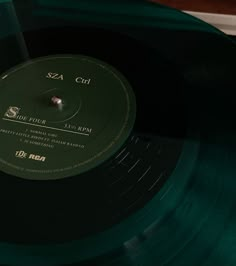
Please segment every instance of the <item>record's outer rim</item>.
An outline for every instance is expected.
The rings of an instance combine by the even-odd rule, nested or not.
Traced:
[[[17,265],[19,262],[25,265],[32,265],[31,258],[36,266],[46,265],[52,263],[77,263],[81,261],[89,260],[93,258],[110,252],[120,247],[127,241],[146,230],[161,217],[171,208],[170,202],[174,203],[188,180],[192,172],[198,156],[198,152],[200,144],[194,141],[186,141],[184,145],[182,154],[174,171],[165,185],[155,197],[142,209],[125,220],[121,223],[108,230],[89,238],[62,244],[55,245],[36,245],[30,246],[5,243],[0,243],[0,263],[13,265]],[[163,213],[157,213],[152,210],[159,208]],[[167,209],[160,206],[168,206]],[[170,194],[172,199],[170,201]]]
[[[85,1],[76,2],[63,0],[59,1],[51,0],[49,1],[41,0],[36,1],[37,5],[36,14],[48,16],[53,15],[66,21],[74,21],[76,24],[77,16],[77,11],[80,16],[81,21],[89,22],[96,24],[109,22],[113,24],[112,26],[125,24],[126,25],[157,27],[173,30],[192,30],[219,34],[228,38],[224,33],[215,27],[195,17],[183,12],[180,10],[169,7],[165,5],[156,3],[152,1],[124,1],[112,1],[114,2],[99,0],[89,4]],[[88,21],[84,15],[88,12],[89,12],[94,16]],[[109,14],[109,18],[104,14]],[[112,11],[116,9],[116,12]],[[123,20],[120,20],[121,16]],[[109,19],[112,18],[112,21]]]
[[[174,185],[176,194],[173,191],[172,198],[177,197],[182,188],[189,178],[190,173],[192,172],[197,158],[200,144],[194,141],[186,141],[179,163],[168,181],[157,196],[152,199],[149,204],[131,217],[120,224],[113,227],[113,228],[93,237],[79,241],[75,241],[71,243],[66,243],[61,245],[43,246],[38,245],[32,246],[13,245],[9,243],[0,243],[0,262],[3,264],[18,265],[16,264],[32,265],[32,260],[35,266],[47,265],[58,263],[71,263],[81,261],[95,257],[110,251],[121,246],[125,242],[146,229],[157,220],[161,213],[152,212],[159,206],[169,206],[170,202],[175,202],[166,196]],[[64,18],[69,17],[59,12],[40,10],[38,12],[46,13],[50,16],[54,15],[58,17],[63,16]],[[198,26],[194,26],[190,28],[193,30],[199,28]],[[216,32],[211,26],[210,31]],[[183,24],[179,27],[183,27],[187,30]],[[155,17],[157,14],[157,10],[155,10]],[[167,211],[164,207],[163,212]],[[41,3],[45,3],[43,0]],[[111,239],[113,240],[111,245]]]

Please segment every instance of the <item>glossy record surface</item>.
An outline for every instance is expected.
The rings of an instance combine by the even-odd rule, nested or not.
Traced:
[[[124,145],[130,153],[125,165],[111,172],[110,166],[116,165],[116,158],[112,158],[99,168],[87,173],[83,181],[84,188],[91,180],[94,185],[88,194],[78,193],[79,187],[74,185],[75,193],[68,196],[66,201],[76,205],[80,212],[70,212],[69,204],[64,205],[65,220],[55,220],[55,206],[51,197],[53,188],[60,187],[62,193],[76,179],[72,178],[66,183],[49,183],[45,191],[45,184],[25,183],[16,177],[6,177],[2,172],[2,208],[3,214],[1,236],[1,263],[11,265],[69,265],[167,265],[235,265],[235,216],[233,211],[235,207],[235,125],[234,94],[235,84],[233,72],[236,60],[234,43],[219,34],[209,33],[208,26],[206,31],[182,30],[174,28],[163,29],[163,24],[155,27],[142,26],[114,24],[112,30],[98,19],[95,31],[91,26],[84,28],[85,21],[77,19],[72,22],[67,20],[65,6],[58,6],[58,10],[45,8],[36,9],[37,16],[32,12],[32,17],[22,18],[21,22],[28,30],[20,27],[12,28],[13,35],[4,33],[1,42],[1,72],[34,57],[62,53],[80,53],[96,57],[113,65],[123,73],[132,85],[137,98],[138,114],[133,133]],[[38,200],[38,194],[32,193],[36,188],[39,192],[41,187],[50,200],[43,205],[53,210],[51,220],[57,221],[50,226],[44,217],[46,211]],[[137,175],[126,175],[128,171],[140,158],[142,162]],[[5,16],[4,21],[12,21],[9,17],[13,6],[9,4],[2,6]],[[155,183],[163,165],[169,170],[161,183]],[[66,222],[67,212],[79,219],[71,226],[71,219]],[[151,167],[152,170],[139,185],[138,179]],[[30,208],[30,214],[26,211],[29,206],[29,199],[39,204]],[[120,176],[122,182],[111,189],[112,180],[118,182]],[[127,188],[126,198],[117,196]],[[86,200],[78,207],[78,197]],[[155,157],[160,151],[160,144],[163,152],[160,157]],[[21,209],[15,208],[19,202],[23,203]],[[142,200],[132,205],[142,195]],[[62,228],[59,223],[69,224]],[[172,168],[165,164],[171,161]],[[16,221],[15,216],[24,218]],[[52,237],[47,244],[46,237]],[[54,28],[44,27],[54,24]],[[128,210],[130,204],[134,209]],[[99,198],[101,193],[106,196]],[[28,190],[22,190],[26,185]]]

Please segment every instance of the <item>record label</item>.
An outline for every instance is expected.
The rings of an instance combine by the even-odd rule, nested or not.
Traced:
[[[136,106],[135,97],[131,87],[125,77],[111,66],[95,58],[79,55],[56,55],[34,59],[19,66],[2,75],[0,82],[0,100],[1,104],[0,111],[1,118],[0,127],[1,138],[0,165],[1,170],[9,174],[27,179],[40,180],[59,179],[80,174],[100,164],[115,153],[124,143],[128,137],[134,125],[136,113]]]

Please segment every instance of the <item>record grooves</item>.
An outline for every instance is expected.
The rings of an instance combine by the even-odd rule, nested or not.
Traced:
[[[69,1],[37,0],[0,3],[0,196],[1,208],[0,231],[0,265],[45,266],[62,265],[99,266],[150,266],[157,265],[228,266],[235,265],[236,243],[234,239],[235,233],[235,146],[235,74],[236,50],[235,43],[214,28],[179,11],[143,1],[130,1],[109,3],[105,0],[73,3]]]
[[[159,56],[159,62],[155,62],[151,59],[154,51],[146,48],[143,43],[138,44],[135,40],[115,33],[87,28],[83,29],[69,28],[53,28],[24,33],[25,41],[30,58],[39,58],[43,56],[57,54],[80,54],[100,59],[114,66],[126,76],[135,92],[137,105],[137,115],[132,135],[114,156],[98,167],[78,176],[70,177],[69,179],[43,182],[36,182],[21,180],[16,177],[9,177],[2,174],[2,199],[6,198],[4,191],[8,192],[8,187],[12,192],[12,198],[8,199],[2,212],[7,219],[1,221],[5,228],[1,235],[2,241],[25,243],[63,242],[78,239],[104,230],[117,223],[141,207],[154,196],[174,169],[179,157],[182,147],[182,137],[184,133],[184,116],[182,103],[181,80],[177,75],[175,68]],[[177,95],[173,98],[169,96],[169,89]],[[18,226],[9,223],[9,217],[12,222],[18,220]],[[26,213],[30,213],[30,220],[26,223]],[[168,75],[172,73],[172,81],[168,80]],[[73,41],[75,36],[80,36],[77,41]],[[9,43],[13,39],[9,38],[4,41]],[[13,197],[18,199],[16,204]],[[170,136],[173,140],[166,138]]]

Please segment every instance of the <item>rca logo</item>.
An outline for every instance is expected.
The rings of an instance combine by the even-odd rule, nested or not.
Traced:
[[[46,157],[32,154],[29,155],[29,159],[31,159],[37,161],[45,162],[46,161]]]
[[[45,162],[46,161],[46,157],[38,155],[32,154],[31,153],[28,157],[28,154],[26,152],[22,151],[16,151],[15,155],[17,158],[24,159],[28,159],[37,161],[41,162]]]

